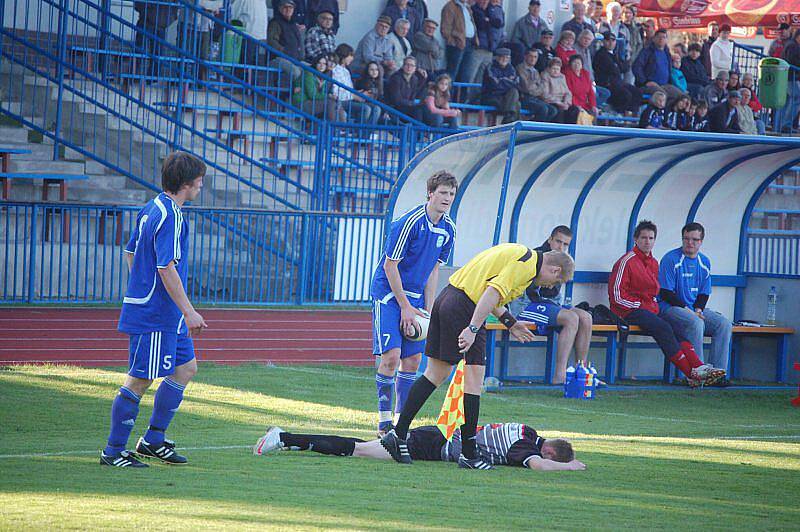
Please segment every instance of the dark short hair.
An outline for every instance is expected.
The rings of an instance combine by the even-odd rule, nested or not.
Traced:
[[[551,232],[550,237],[552,238],[557,234],[561,234],[568,237],[572,237],[573,233],[571,229],[567,226],[563,225],[559,225],[554,228]]]
[[[181,151],[177,151],[168,155],[164,161],[162,167],[162,189],[167,192],[174,193],[178,193],[184,186],[189,185],[196,179],[205,175],[206,171],[206,165],[196,156],[187,152]]]
[[[454,175],[445,170],[439,170],[432,175],[427,181],[427,191],[430,195],[435,192],[439,186],[445,186],[452,187],[456,189],[458,188],[458,182]]]
[[[529,6],[533,5],[537,5],[539,6],[541,5],[540,0],[530,0],[529,5]]]
[[[701,239],[704,239],[705,233],[704,227],[700,223],[696,222],[692,222],[687,224],[682,228],[681,233],[682,236],[688,232],[699,231],[701,234]]]
[[[336,49],[335,48],[335,53],[338,58],[340,62],[344,59],[349,56],[354,55],[354,51],[353,47],[345,43],[338,45]]]
[[[558,438],[551,439],[548,439],[544,442],[549,445],[553,450],[555,455],[555,461],[565,463],[570,462],[575,459],[575,454],[570,442],[564,439]]]
[[[702,52],[702,48],[700,44],[698,43],[693,43],[689,44],[688,49],[689,52],[693,51]]]
[[[657,227],[652,221],[646,220],[642,220],[636,225],[634,233],[634,238],[638,238],[641,232],[645,230],[653,231],[655,236],[657,236]]]
[[[662,34],[667,35],[667,30],[662,28],[656,31],[654,35]]]
[[[699,100],[696,105],[697,109],[708,109],[708,103],[704,100]]]
[[[575,61],[578,60],[580,60],[583,65],[583,58],[578,54],[574,54],[569,57],[568,61],[570,65]]]

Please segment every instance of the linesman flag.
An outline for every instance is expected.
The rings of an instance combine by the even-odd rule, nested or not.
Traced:
[[[459,427],[465,423],[463,400],[464,396],[464,370],[465,362],[463,358],[458,364],[454,375],[449,386],[440,414],[437,421],[437,426],[448,441],[452,439],[454,433]]]

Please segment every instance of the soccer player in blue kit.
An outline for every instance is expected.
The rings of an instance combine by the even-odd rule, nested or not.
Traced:
[[[411,210],[392,222],[385,245],[385,253],[376,267],[371,288],[373,303],[373,353],[381,358],[376,374],[379,419],[378,428],[379,436],[393,429],[393,412],[401,412],[411,386],[414,382],[426,341],[410,341],[403,334],[413,335],[416,324],[416,315],[423,315],[422,309],[430,310],[435,299],[440,264],[446,263],[453,248],[456,231],[454,223],[447,213],[454,199],[458,184],[456,178],[447,171],[438,171],[427,180],[427,202]],[[392,408],[395,387],[397,395],[396,406]]]
[[[202,316],[196,312],[186,294],[187,262],[189,228],[180,211],[185,202],[195,199],[202,188],[206,167],[196,156],[183,152],[175,152],[166,157],[162,167],[162,193],[146,204],[137,216],[136,225],[124,250],[130,276],[117,329],[129,335],[129,367],[128,376],[113,402],[111,412],[111,427],[107,445],[101,453],[100,464],[115,467],[147,467],[135,454],[125,449],[138,414],[141,397],[156,378],[165,377],[155,393],[153,410],[148,429],[135,446],[137,455],[157,459],[169,464],[186,464],[188,459],[175,452],[175,443],[165,438],[165,433],[183,398],[184,389],[197,371],[192,338],[207,326]]]

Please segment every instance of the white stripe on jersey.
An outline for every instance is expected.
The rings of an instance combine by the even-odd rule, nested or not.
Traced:
[[[423,205],[417,209],[420,209],[408,217],[403,226],[394,248],[388,258],[392,260],[400,260],[403,258],[398,255],[401,253],[410,232],[414,225],[424,216],[426,216],[425,211],[425,206]]]
[[[180,240],[182,224],[182,216],[174,201],[171,206],[173,211],[174,217],[174,232],[173,251],[173,255],[176,261],[179,261],[181,257],[180,246]]]
[[[621,289],[620,289],[624,273],[624,270],[628,261],[632,259],[636,254],[632,251],[623,257],[614,282],[613,293],[615,301],[619,306],[635,309],[640,307],[641,303],[637,301],[631,301],[627,300],[622,297]]]
[[[453,236],[455,239],[456,233],[456,226],[453,220],[449,216],[446,212],[443,216],[445,222],[449,224],[453,232]]]
[[[152,286],[148,294],[142,298],[126,297],[123,298],[123,303],[133,304],[140,305],[147,304],[151,298],[154,293],[157,282],[157,272],[154,276]]]

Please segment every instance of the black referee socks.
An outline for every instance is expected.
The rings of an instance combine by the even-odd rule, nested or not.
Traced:
[[[411,422],[430,396],[436,390],[436,386],[432,383],[422,374],[414,383],[410,389],[404,406],[394,431],[400,439],[406,439],[408,430]]]
[[[477,457],[476,450],[476,440],[477,424],[479,416],[480,399],[480,395],[476,395],[465,393],[463,397],[465,422],[461,427],[462,453],[466,459],[473,459]]]

